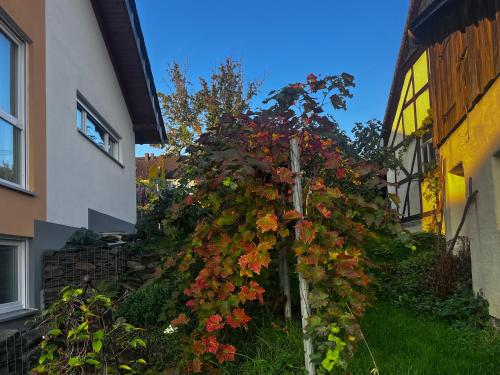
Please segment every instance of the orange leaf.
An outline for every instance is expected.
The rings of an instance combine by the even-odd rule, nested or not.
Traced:
[[[193,372],[196,373],[200,373],[201,371],[201,362],[199,358],[195,358],[194,360],[193,358],[192,364]]]
[[[205,344],[201,341],[200,340],[196,340],[193,344],[193,354],[194,352],[195,356],[199,356],[205,353],[206,352],[206,348]]]
[[[293,184],[294,180],[294,174],[290,169],[283,167],[279,167],[278,169],[277,167],[276,174],[278,175],[280,182],[291,184]]]
[[[202,339],[205,346],[207,352],[215,354],[218,350],[219,348],[219,344],[215,336],[211,335],[212,336],[207,336]]]
[[[316,206],[316,207],[321,214],[326,218],[330,218],[332,213],[331,212],[331,211],[327,209],[325,205],[322,203],[318,203]]]
[[[278,220],[277,216],[273,213],[269,213],[264,216],[259,219],[258,219],[256,223],[258,228],[260,229],[262,233],[264,233],[268,231],[277,231],[278,227]]]
[[[313,242],[316,237],[316,233],[317,233],[316,229],[314,227],[313,223],[307,220],[302,220],[296,224],[296,228],[298,232],[298,236],[300,241],[306,244],[309,244]]]
[[[182,313],[179,316],[171,321],[171,325],[174,327],[178,326],[183,325],[189,322],[189,319],[186,314]]]
[[[295,220],[303,218],[299,211],[293,210],[289,210],[284,213],[284,216],[285,220]]]
[[[224,344],[225,345],[221,345],[221,349],[216,355],[216,356],[218,360],[221,364],[226,361],[234,361],[235,359],[236,348],[232,345]]]
[[[252,301],[258,299],[260,303],[263,303],[263,295],[265,291],[257,282],[253,281],[251,281],[248,286],[245,285],[240,288],[240,292],[238,296],[240,301],[244,303],[248,300]]]
[[[207,332],[211,332],[219,330],[223,328],[224,327],[224,323],[220,323],[222,322],[222,318],[223,317],[218,314],[216,314],[211,316],[207,319],[205,327],[207,331]]]

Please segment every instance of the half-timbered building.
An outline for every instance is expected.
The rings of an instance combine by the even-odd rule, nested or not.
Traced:
[[[400,203],[398,207],[402,220],[410,230],[426,230],[432,206],[425,198],[425,183],[422,177],[426,162],[436,159],[441,178],[441,198],[445,232],[448,240],[458,235],[466,237],[470,242],[474,291],[482,293],[489,303],[491,316],[500,317],[500,85],[498,78],[500,71],[500,0],[412,0],[385,117],[385,142],[396,150],[403,145],[403,167],[388,174],[389,192],[399,196]],[[420,127],[429,108],[432,116],[432,131],[425,137],[410,137]]]

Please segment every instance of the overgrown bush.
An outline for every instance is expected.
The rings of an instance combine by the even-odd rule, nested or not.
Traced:
[[[487,302],[480,296],[475,296],[471,288],[470,273],[464,272],[462,268],[467,267],[467,256],[463,254],[454,255],[448,252],[446,262],[449,266],[449,271],[454,275],[446,275],[446,279],[450,285],[449,292],[445,296],[440,295],[438,285],[444,277],[439,274],[443,260],[443,254],[437,254],[435,247],[435,236],[431,233],[418,233],[411,236],[416,250],[410,251],[396,241],[389,239],[382,243],[381,250],[372,249],[371,254],[375,256],[374,272],[378,281],[379,291],[379,297],[410,309],[421,314],[438,318],[457,326],[466,325],[481,328],[488,324],[488,315]],[[441,249],[444,249],[444,239],[441,239],[442,243]],[[404,255],[396,255],[397,251]]]
[[[146,361],[140,357],[140,351],[146,348],[146,342],[138,336],[139,329],[121,319],[114,319],[112,313],[113,303],[110,298],[97,292],[91,288],[76,288],[66,287],[61,292],[61,298],[44,311],[38,329],[45,334],[43,341],[39,345],[40,354],[38,360],[38,366],[33,370],[33,374],[93,374],[98,373],[113,374],[136,373],[145,368]]]
[[[139,326],[148,326],[164,324],[168,319],[165,313],[165,303],[171,296],[173,289],[169,282],[163,280],[155,282],[152,282],[144,285],[130,294],[120,305],[117,311],[117,315],[123,317],[132,324]]]

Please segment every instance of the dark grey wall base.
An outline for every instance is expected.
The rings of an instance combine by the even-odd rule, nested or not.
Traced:
[[[95,232],[116,232],[133,233],[135,230],[135,224],[125,221],[103,213],[96,211],[92,209],[88,209],[88,228]]]
[[[43,253],[48,250],[57,250],[61,249],[72,234],[79,228],[41,221],[35,221],[35,235],[29,250],[30,268],[30,274],[34,276],[29,290],[33,292],[30,298],[32,308],[43,308],[40,294],[42,289],[42,263]]]

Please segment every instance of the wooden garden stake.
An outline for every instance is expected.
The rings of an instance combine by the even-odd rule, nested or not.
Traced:
[[[288,262],[287,252],[285,248],[281,248],[279,255],[279,262],[280,282],[283,294],[285,299],[284,308],[284,315],[287,320],[292,319],[291,305],[291,301],[290,282]]]
[[[298,139],[295,135],[290,140],[291,164],[291,169],[294,174],[293,199],[294,209],[301,214],[303,214],[302,199],[301,171],[300,166],[300,155]],[[299,272],[299,288],[302,323],[303,333],[305,331],[310,313],[310,309],[308,301],[309,285]],[[312,339],[304,337],[305,367],[308,375],[315,375],[315,366],[311,359],[313,352]],[[297,239],[299,235],[297,228],[295,230],[295,238]]]

